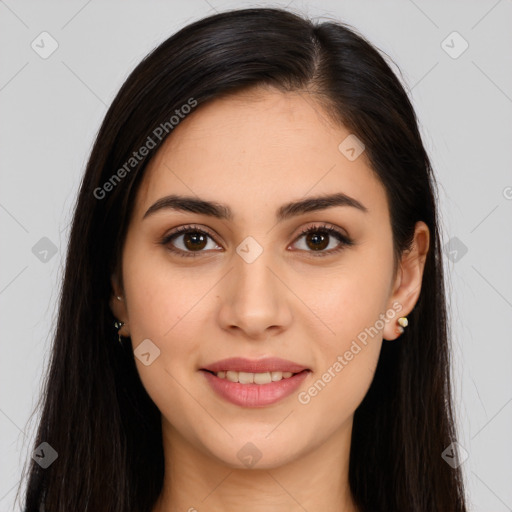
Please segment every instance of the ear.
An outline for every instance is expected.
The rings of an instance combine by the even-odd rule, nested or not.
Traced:
[[[430,235],[428,227],[423,221],[417,221],[415,229],[414,237],[411,248],[403,253],[395,279],[392,292],[388,304],[388,309],[390,309],[394,303],[399,303],[402,307],[396,319],[386,324],[383,333],[384,340],[394,340],[401,334],[398,328],[398,318],[407,316],[413,309],[420,295],[424,268],[430,243]]]
[[[130,333],[129,332],[128,317],[125,297],[124,296],[124,292],[119,284],[118,276],[114,273],[111,277],[111,281],[112,293],[109,302],[110,309],[117,320],[123,322],[124,324],[119,331],[120,336],[129,337]]]

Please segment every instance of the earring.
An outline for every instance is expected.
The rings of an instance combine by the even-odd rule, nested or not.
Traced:
[[[121,345],[122,345],[122,341],[121,336],[119,332],[123,325],[125,325],[125,323],[115,320],[114,325],[118,333],[118,340]]]
[[[124,300],[121,298],[123,297],[118,296],[115,297],[120,301]]]
[[[399,327],[398,325],[397,329],[397,333],[398,331],[401,335],[404,331],[404,328],[408,326],[408,321],[407,317],[400,317],[398,320]]]

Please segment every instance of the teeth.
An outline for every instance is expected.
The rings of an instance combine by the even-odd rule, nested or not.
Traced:
[[[214,374],[220,378],[228,380],[235,383],[250,384],[248,383],[262,384],[266,384],[288,378],[292,376],[293,372],[280,372],[280,371],[260,373],[241,372],[231,371],[220,371]]]

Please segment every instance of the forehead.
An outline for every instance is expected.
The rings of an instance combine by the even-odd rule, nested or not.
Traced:
[[[325,193],[342,192],[358,199],[380,215],[387,212],[387,205],[383,186],[371,168],[364,152],[352,162],[340,151],[339,145],[352,134],[343,126],[334,124],[322,107],[310,94],[303,92],[281,92],[276,90],[257,88],[216,99],[200,106],[179,123],[148,165],[138,195],[136,208],[139,212],[167,193],[182,193],[229,204],[235,212],[248,206],[248,199],[262,206],[281,203],[306,196]]]

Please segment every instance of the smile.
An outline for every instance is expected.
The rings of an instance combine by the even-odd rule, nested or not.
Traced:
[[[298,373],[277,371],[273,372],[255,373],[231,371],[225,371],[213,372],[205,370],[201,370],[208,386],[216,395],[225,401],[240,407],[251,408],[259,408],[271,405],[284,400],[291,395],[297,392],[305,380],[312,371],[304,370]]]
[[[291,377],[295,373],[278,371],[259,373],[241,372],[233,371],[220,371],[215,373],[214,373],[218,378],[227,380],[234,383],[247,384],[255,384],[262,385],[280,381]]]

